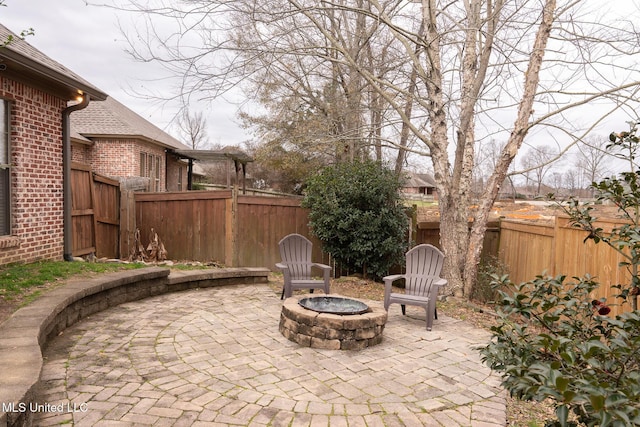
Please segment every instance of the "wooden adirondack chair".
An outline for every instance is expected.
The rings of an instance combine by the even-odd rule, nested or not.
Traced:
[[[403,316],[406,312],[406,305],[414,305],[424,307],[426,311],[426,329],[431,332],[434,316],[437,320],[436,303],[438,288],[447,284],[447,280],[440,278],[440,274],[444,260],[444,254],[434,246],[427,244],[422,244],[414,247],[406,253],[406,273],[384,277],[385,288],[384,299],[384,306],[387,311],[392,303],[401,304]],[[391,293],[393,281],[405,278],[405,293]]]
[[[309,289],[312,293],[314,288],[322,288],[325,294],[330,294],[330,275],[331,267],[325,264],[315,263],[311,261],[312,249],[312,242],[300,234],[290,234],[285,237],[278,243],[282,261],[275,266],[282,271],[284,276],[284,285],[281,298],[290,297],[295,289]],[[316,267],[322,270],[323,275],[323,279],[314,279],[312,276],[312,267]]]

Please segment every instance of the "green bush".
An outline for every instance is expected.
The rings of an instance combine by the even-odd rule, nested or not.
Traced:
[[[310,209],[309,224],[312,231],[323,243],[324,250],[343,266],[353,271],[362,271],[365,276],[370,275],[377,279],[386,274],[389,268],[402,260],[407,248],[408,218],[400,198],[400,182],[394,173],[375,162],[368,161],[362,162],[357,161],[352,163],[343,163],[325,168],[308,180],[304,199],[302,205]]]
[[[557,420],[548,420],[547,426],[584,425],[589,426],[625,426],[640,425],[640,312],[636,311],[621,314],[614,319],[606,316],[610,310],[603,301],[593,301],[589,294],[599,285],[590,278],[574,278],[575,282],[567,282],[564,276],[554,278],[538,276],[534,281],[515,285],[505,277],[496,282],[501,289],[516,289],[512,292],[499,291],[500,297],[496,310],[499,316],[498,324],[492,328],[493,341],[481,350],[483,361],[503,376],[503,385],[514,396],[525,400],[542,401],[548,398],[555,402]]]
[[[622,283],[611,286],[619,291],[617,297],[622,304],[630,304],[632,310],[614,318],[607,317],[611,310],[605,300],[592,300],[590,294],[600,285],[590,277],[573,279],[567,283],[565,275],[554,278],[538,276],[535,280],[515,286],[505,275],[496,281],[496,286],[502,289],[516,289],[511,293],[500,291],[500,300],[497,310],[499,321],[493,329],[493,341],[481,350],[482,358],[490,367],[503,375],[503,383],[513,396],[523,399],[537,401],[549,399],[555,402],[557,419],[548,421],[549,426],[583,425],[590,426],[640,426],[640,312],[637,308],[637,296],[640,292],[640,173],[634,161],[640,140],[636,135],[637,129],[633,123],[630,132],[611,133],[608,149],[624,151],[632,170],[592,184],[597,196],[595,202],[582,204],[576,198],[559,205],[569,215],[571,226],[585,230],[586,240],[607,244],[624,259],[619,265],[627,269],[631,278],[630,283]],[[628,221],[607,232],[597,225],[593,204],[599,204],[609,202],[617,207],[619,215]]]

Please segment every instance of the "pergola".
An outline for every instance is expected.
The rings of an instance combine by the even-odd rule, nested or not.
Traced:
[[[246,164],[255,160],[245,153],[239,150],[171,150],[171,152],[177,156],[188,160],[188,190],[192,190],[193,174],[193,161],[209,162],[226,161],[231,160],[234,162],[236,177],[236,183],[238,183],[240,171],[242,171],[242,190],[244,195],[246,188]]]

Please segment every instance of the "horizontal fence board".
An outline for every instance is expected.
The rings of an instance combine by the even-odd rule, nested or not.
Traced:
[[[504,220],[501,224],[501,230],[511,230],[522,233],[526,233],[536,235],[554,237],[554,227],[542,224],[532,223],[527,223],[513,222],[509,220]]]
[[[191,200],[198,201],[202,200],[225,199],[230,199],[232,196],[232,190],[220,191],[204,191],[171,192],[153,193],[135,193],[135,198],[136,202],[151,202],[156,201],[160,202],[177,201],[187,201]]]
[[[238,204],[258,205],[277,206],[300,207],[302,198],[276,197],[246,196],[238,196]]]
[[[106,184],[110,187],[115,187],[119,189],[120,184],[119,181],[100,175],[94,173],[93,178],[94,182],[98,182],[101,183]]]

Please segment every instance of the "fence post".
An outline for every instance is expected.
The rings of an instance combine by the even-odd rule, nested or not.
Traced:
[[[135,202],[134,191],[126,188],[121,183],[120,192],[120,237],[119,258],[127,258],[130,256],[133,245],[132,239],[134,235],[136,224],[136,206]]]
[[[561,248],[558,248],[559,242],[558,233],[559,235],[560,222],[557,214],[554,218],[553,234],[551,248],[551,256],[552,262],[551,269],[552,271],[548,273],[551,277],[555,277],[558,273],[560,263],[558,257],[562,253]]]
[[[237,238],[238,232],[237,227],[238,191],[237,186],[234,186],[231,193],[232,195],[231,199],[226,199],[225,212],[225,265],[229,267],[238,267],[238,251]]]

